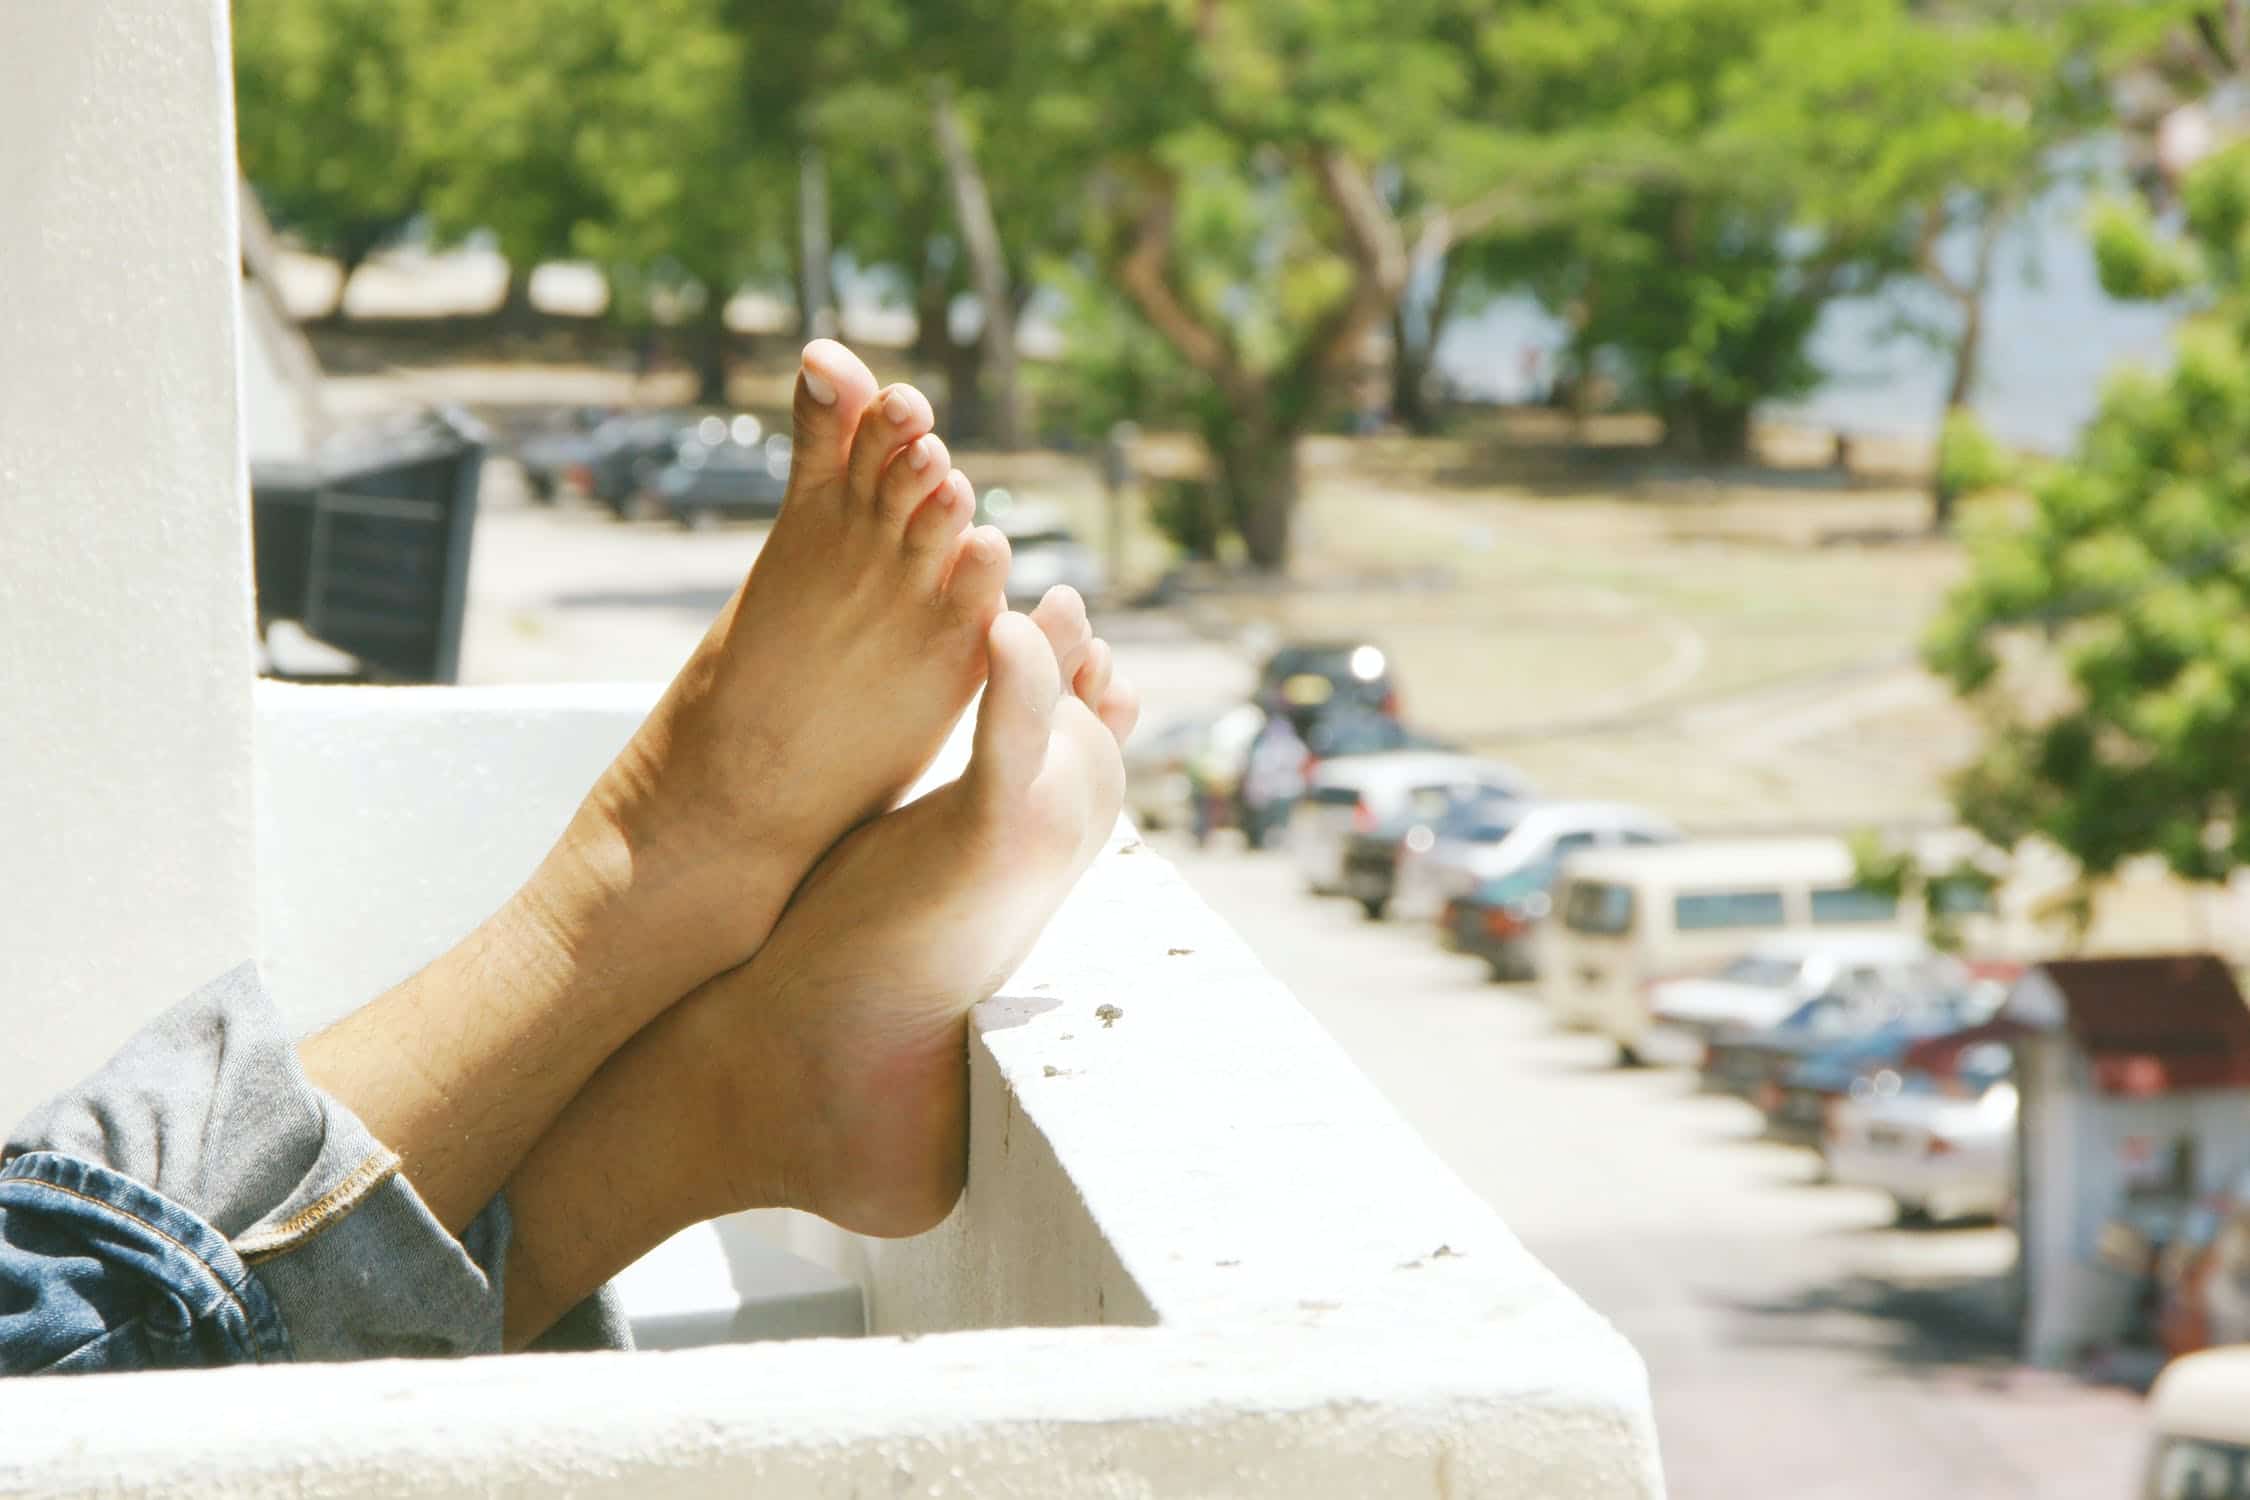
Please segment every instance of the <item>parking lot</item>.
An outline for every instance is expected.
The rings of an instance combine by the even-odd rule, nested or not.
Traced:
[[[2132,1494],[2142,1435],[2139,1397],[2018,1367],[2007,1309],[2012,1236],[1999,1226],[1911,1230],[1893,1227],[1891,1204],[1876,1194],[1818,1184],[1813,1154],[1760,1141],[1757,1112],[1733,1099],[1698,1094],[1684,1069],[1616,1070],[1607,1043],[1551,1029],[1531,987],[1491,985],[1480,962],[1442,952],[1418,925],[1364,923],[1351,902],[1306,896],[1286,856],[1247,853],[1229,837],[1200,852],[1182,837],[1153,840],[1253,946],[1437,1150],[1550,1268],[1630,1336],[1651,1368],[1671,1494],[1683,1500],[1748,1500],[1752,1497],[2124,1497]]]

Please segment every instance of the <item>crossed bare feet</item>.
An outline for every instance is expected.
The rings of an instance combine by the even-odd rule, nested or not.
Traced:
[[[634,905],[663,928],[645,935],[693,981],[737,964],[756,950],[803,874],[843,833],[892,806],[929,763],[983,678],[986,630],[1003,609],[1009,545],[995,527],[970,527],[974,493],[933,432],[930,402],[908,384],[878,388],[868,368],[844,346],[823,339],[807,346],[794,397],[794,460],[781,513],[755,565],[652,714],[589,795],[564,845],[597,882],[634,889]]]
[[[860,1233],[908,1235],[938,1223],[960,1195],[966,1164],[966,1015],[1010,974],[1113,827],[1124,791],[1120,748],[1138,708],[1074,591],[1057,588],[1027,618],[1002,608],[1006,542],[989,529],[966,530],[970,492],[928,430],[928,402],[904,386],[876,398],[871,375],[838,345],[810,346],[797,397],[798,461],[782,517],[750,577],[633,742],[600,781],[562,844],[623,845],[625,905],[694,971],[693,988],[608,1057],[530,1149],[507,1187],[518,1230],[507,1266],[508,1343],[517,1347],[596,1285],[685,1224],[750,1207],[803,1207]],[[960,779],[885,814],[925,765],[983,679],[970,763]]]

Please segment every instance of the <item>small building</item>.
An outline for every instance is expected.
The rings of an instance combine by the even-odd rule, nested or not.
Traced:
[[[2233,1186],[2250,1166],[2250,1010],[2226,962],[2208,953],[2056,961],[2033,967],[2013,989],[2004,1014],[2025,1028],[2017,1040],[2020,1133],[2018,1207],[2026,1358],[2039,1365],[2065,1365],[2114,1349],[2155,1345],[2160,1311],[2159,1266],[2199,1203]]]

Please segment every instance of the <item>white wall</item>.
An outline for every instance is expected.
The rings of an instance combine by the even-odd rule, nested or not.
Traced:
[[[0,0],[0,1033],[0,1129],[45,1093],[97,1063],[153,1009],[252,953],[251,608],[238,410],[235,173],[224,0],[141,0],[129,5]]]

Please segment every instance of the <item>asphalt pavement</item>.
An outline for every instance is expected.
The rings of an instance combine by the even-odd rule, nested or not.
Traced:
[[[1550,1027],[1532,986],[1491,984],[1481,962],[1442,952],[1421,925],[1363,922],[1352,903],[1308,896],[1284,853],[1250,854],[1229,837],[1200,852],[1176,835],[1151,839],[1251,944],[1447,1162],[1496,1209],[1531,1250],[1633,1341],[1650,1367],[1669,1486],[1677,1500],[1852,1500],[1905,1496],[1971,1500],[2124,1500],[2133,1495],[2144,1435],[2138,1396],[2017,1365],[2006,1303],[2013,1237],[2001,1226],[1898,1229],[1884,1197],[1820,1183],[1814,1154],[1760,1140],[1758,1114],[1739,1100],[1698,1093],[1685,1069],[1617,1070],[1606,1042]]]

